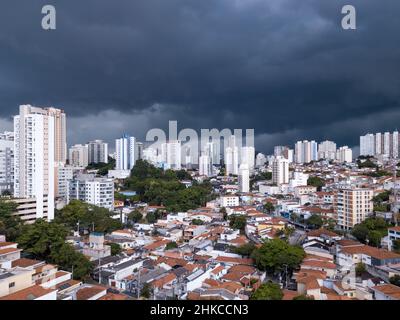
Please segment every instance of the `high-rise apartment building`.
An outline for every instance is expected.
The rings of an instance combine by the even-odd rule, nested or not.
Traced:
[[[309,163],[309,162],[318,160],[318,151],[317,153],[318,146],[316,142],[314,141],[303,140],[305,141],[300,141],[296,142],[295,147],[295,161],[300,164],[303,163]]]
[[[367,156],[374,156],[375,154],[375,136],[372,134],[367,134],[363,136],[360,136],[360,155]]]
[[[336,153],[336,160],[340,162],[345,163],[345,162],[350,163],[353,161],[352,156],[352,149],[351,149],[347,146],[343,146],[339,148]]]
[[[46,108],[47,112],[49,116],[53,117],[54,121],[54,161],[59,163],[66,164],[67,155],[66,126],[66,115],[64,110],[54,108]]]
[[[88,144],[88,160],[89,164],[95,163],[108,163],[108,144],[105,142],[101,140],[93,140],[95,141],[90,141]]]
[[[385,158],[395,158],[395,159],[399,157],[399,135],[398,131],[395,131],[391,133],[390,132],[370,134],[370,133],[360,137],[360,155],[367,156],[382,156]]]
[[[47,204],[48,220],[54,219],[55,175],[55,119],[51,112],[46,109],[30,106],[32,105],[20,105],[19,115],[14,117],[14,132],[15,136],[14,147],[14,196],[18,198],[34,198],[36,202],[36,218],[44,218],[44,208]]]
[[[334,160],[336,156],[336,153],[337,147],[335,142],[326,140],[326,141],[321,142],[318,146],[318,159]]]
[[[239,186],[239,191],[243,193],[248,193],[250,190],[250,171],[247,163],[242,163],[239,168],[238,182]]]
[[[136,138],[126,135],[123,136],[123,137],[115,140],[116,164],[116,170],[130,170],[134,167],[136,160]]]
[[[159,162],[165,163],[169,169],[178,170],[180,170],[182,166],[182,154],[181,141],[177,140],[172,140],[165,143],[161,144],[161,152]]]
[[[369,189],[347,189],[339,190],[335,198],[335,209],[337,216],[337,225],[341,228],[345,230],[352,229],[355,225],[360,223],[366,219],[369,213],[372,213],[373,209],[373,205],[372,201],[373,195],[373,190]]]
[[[202,176],[211,176],[212,174],[212,169],[211,158],[208,154],[204,153],[199,157],[199,175]]]
[[[5,191],[13,192],[14,178],[14,134],[11,132],[5,132],[2,134],[0,134],[0,195]]]
[[[284,184],[288,184],[289,182],[289,160],[281,156],[277,156],[273,162],[272,165],[272,182],[278,185]]]
[[[78,144],[77,145],[71,146],[69,149],[69,154],[68,159],[69,161],[69,165],[76,167],[87,167],[89,163],[88,160],[88,145],[84,145]]]
[[[250,171],[251,173],[254,169],[255,165],[255,148],[246,146],[247,147],[242,147],[241,156],[241,164],[247,164]]]

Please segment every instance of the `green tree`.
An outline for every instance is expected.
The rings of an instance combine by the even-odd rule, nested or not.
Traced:
[[[246,217],[242,215],[233,215],[229,216],[230,223],[229,223],[231,228],[236,229],[238,229],[242,231],[244,230],[247,222]]]
[[[355,226],[354,227],[351,232],[351,233],[355,238],[361,242],[365,243],[369,232],[368,228],[365,225],[359,224]]]
[[[366,272],[366,267],[364,263],[361,262],[357,264],[355,268],[355,272],[357,277],[359,277]]]
[[[122,228],[122,223],[118,220],[112,218],[112,213],[108,209],[89,204],[78,200],[72,200],[70,203],[58,212],[57,212],[55,221],[65,225],[72,229],[76,228],[78,221],[81,227],[92,231],[92,227],[94,224],[94,231],[107,233]]]
[[[273,212],[275,209],[274,205],[270,202],[266,202],[263,207],[265,211],[269,213],[269,214]]]
[[[137,210],[134,210],[128,214],[128,220],[134,222],[132,223],[137,223],[142,220],[143,216],[141,212]]]
[[[395,285],[400,287],[400,275],[396,274],[397,275],[392,276],[389,280],[391,284]]]
[[[399,253],[400,253],[400,241],[398,238],[397,240],[393,240],[392,245],[393,243],[393,247],[392,248],[394,252]]]
[[[299,295],[293,298],[292,300],[315,300],[313,296],[304,295],[303,293],[303,295]]]
[[[165,250],[168,250],[178,248],[178,246],[176,242],[169,242],[166,246]]]
[[[247,243],[237,247],[233,247],[232,249],[233,253],[235,253],[244,256],[251,256],[251,255],[256,248],[254,244],[252,243]]]
[[[122,251],[122,249],[120,245],[116,243],[110,243],[108,244],[111,248],[111,255],[114,256],[120,254]]]
[[[22,249],[26,252],[32,254],[34,258],[47,261],[47,262],[57,264],[63,270],[73,271],[75,279],[82,279],[88,276],[92,268],[90,261],[81,253],[76,251],[70,244],[64,242],[68,233],[65,227],[55,222],[48,222],[42,219],[37,219],[34,224],[24,226],[21,234],[18,238],[17,241]]]
[[[89,274],[93,269],[91,262],[81,253],[76,251],[70,244],[64,243],[57,248],[53,248],[49,257],[47,260],[58,265],[61,269],[73,272],[73,279],[84,279],[88,278]]]
[[[18,205],[15,202],[4,199],[0,199],[0,234],[4,234],[9,241],[15,241],[21,232],[22,222],[18,216],[14,216],[13,214],[17,209]]]
[[[368,239],[368,243],[370,246],[379,247],[380,247],[381,241],[382,236],[381,235],[379,231],[373,230],[371,231],[369,231],[367,238]]]
[[[318,229],[322,227],[324,222],[321,216],[316,214],[312,214],[306,221],[306,224],[310,227],[316,229]]]
[[[272,239],[264,242],[261,247],[253,251],[252,257],[255,261],[256,266],[261,270],[265,270],[270,273],[274,273],[282,271],[287,266],[288,270],[291,271],[298,268],[300,264],[303,260],[305,256],[305,253],[302,247],[298,246],[293,246],[284,241],[280,239]]]
[[[45,260],[52,255],[51,254],[54,250],[56,251],[65,243],[65,239],[68,233],[65,227],[59,224],[54,222],[50,223],[42,219],[37,219],[34,224],[24,226],[21,234],[17,240],[19,246],[27,253],[29,253],[42,260]]]
[[[151,284],[147,283],[145,283],[142,288],[141,290],[141,294],[140,295],[145,298],[148,299],[151,297],[153,289],[152,288]]]
[[[307,181],[307,185],[316,187],[319,192],[321,190],[324,185],[325,187],[325,182],[322,178],[315,176],[310,176]]]
[[[253,293],[250,299],[253,300],[282,300],[283,296],[283,293],[279,285],[271,282],[265,284],[263,284]]]
[[[193,219],[191,223],[194,225],[203,225],[204,223],[204,221],[200,219]]]

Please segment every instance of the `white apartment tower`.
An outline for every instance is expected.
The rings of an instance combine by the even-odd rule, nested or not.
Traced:
[[[204,152],[199,158],[199,175],[202,176],[211,176],[212,174],[212,169],[211,158],[208,154],[204,154]]]
[[[115,143],[116,157],[116,170],[130,170],[134,167],[136,160],[136,138],[125,135],[121,138],[115,140],[116,144]]]
[[[180,170],[181,168],[181,161],[182,157],[181,148],[181,141],[177,140],[171,140],[161,145],[161,162],[163,162],[167,164],[168,168],[175,170]]]
[[[240,165],[239,170],[238,181],[239,187],[239,191],[243,193],[248,193],[250,190],[250,171],[248,165],[249,164],[244,163]]]
[[[363,136],[360,136],[360,155],[367,156],[371,156],[375,155],[375,136],[372,134],[367,134]]]
[[[336,160],[343,163],[351,163],[353,159],[352,158],[352,149],[351,149],[347,146],[343,146],[338,149],[336,153]]]
[[[289,160],[281,156],[277,156],[273,162],[272,165],[272,182],[278,185],[284,184],[288,184],[289,182]]]
[[[321,142],[318,146],[318,159],[334,160],[335,159],[337,147],[335,142],[326,140],[326,141]]]
[[[304,163],[308,163],[312,161],[318,160],[318,151],[317,153],[318,146],[316,142],[314,141],[303,140],[305,141],[300,141],[296,142],[295,147],[295,162],[300,164]]]
[[[55,161],[55,120],[53,114],[46,109],[30,106],[32,105],[20,105],[19,115],[14,117],[14,132],[15,136],[14,147],[14,196],[18,198],[34,198],[36,201],[36,218],[44,218],[45,204],[47,203],[47,220],[51,221],[54,217]]]

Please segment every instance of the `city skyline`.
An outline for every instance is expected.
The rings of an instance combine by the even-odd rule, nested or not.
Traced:
[[[135,3],[124,1],[117,5],[102,1],[86,1],[80,5],[78,13],[72,3],[57,4],[58,22],[57,29],[48,33],[42,31],[34,12],[38,11],[35,3],[26,3],[24,11],[17,10],[15,1],[7,1],[0,15],[1,58],[8,63],[2,69],[0,97],[0,124],[5,130],[10,129],[13,108],[25,103],[62,108],[69,114],[70,145],[100,137],[110,143],[123,132],[128,132],[141,140],[140,133],[158,127],[165,129],[169,120],[178,120],[185,128],[254,128],[256,132],[256,144],[261,152],[269,152],[274,145],[284,145],[301,139],[330,140],[351,147],[358,145],[358,136],[370,131],[394,130],[400,118],[398,107],[399,63],[395,44],[397,19],[391,16],[400,6],[396,0],[376,11],[377,3],[363,2],[360,10],[363,17],[356,31],[345,31],[340,28],[340,9],[345,2],[324,3],[313,0],[301,1],[269,2],[257,1],[220,1],[206,4],[188,0],[183,7],[176,1],[168,2]],[[9,25],[21,20],[25,22],[10,29]],[[99,123],[108,124],[105,133]]]

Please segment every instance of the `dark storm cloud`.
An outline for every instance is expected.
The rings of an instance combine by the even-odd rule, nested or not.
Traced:
[[[166,127],[168,120],[178,120],[181,127],[206,128],[255,128],[259,138],[261,150],[276,143],[292,143],[296,138],[335,139],[342,144],[356,145],[359,134],[372,130],[391,130],[400,117],[397,111],[400,98],[400,45],[398,40],[400,3],[396,0],[352,0],[358,11],[358,31],[343,31],[340,26],[342,6],[350,1],[292,0],[109,0],[60,1],[2,0],[0,14],[0,114],[3,118],[15,114],[19,103],[62,106],[68,113],[72,142],[100,137],[111,140],[122,130],[128,130],[139,136],[150,127]],[[55,4],[57,11],[57,31],[46,32],[40,28],[41,8],[45,4]],[[390,113],[390,122],[380,121],[378,125],[361,119],[386,119]],[[106,121],[107,131],[89,121]]]

